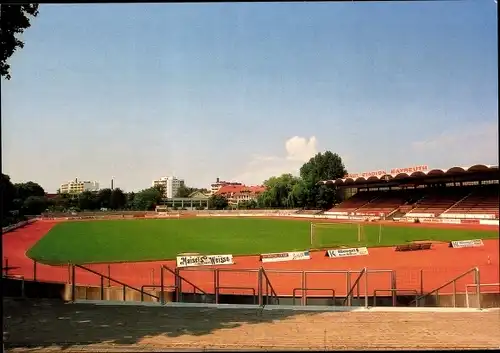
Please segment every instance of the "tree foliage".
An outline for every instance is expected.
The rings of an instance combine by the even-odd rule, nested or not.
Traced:
[[[181,185],[178,190],[175,196],[173,197],[182,198],[187,198],[192,194],[195,192],[200,192],[206,194],[208,193],[208,190],[204,188],[201,188],[189,187],[185,185]]]
[[[109,205],[111,209],[115,210],[119,210],[124,209],[127,203],[127,195],[119,188],[114,188],[111,193]]]
[[[1,51],[0,70],[1,76],[9,80],[11,78],[10,71],[10,66],[7,62],[8,60],[18,48],[24,48],[24,43],[16,36],[22,33],[31,26],[30,20],[38,15],[38,4],[32,3],[33,4],[13,5],[1,5],[0,24]]]
[[[209,209],[222,210],[227,208],[229,204],[227,198],[224,198],[226,197],[220,195],[214,194],[208,200],[208,207]]]
[[[292,192],[295,186],[301,183],[300,178],[295,177],[291,174],[283,174],[280,176],[270,178],[263,183],[266,188],[264,192],[259,195],[258,200],[259,206],[266,208],[287,208],[294,207],[297,203]]]
[[[161,202],[163,196],[160,190],[154,186],[150,188],[146,189],[140,191],[134,195],[133,205],[133,209],[146,211],[149,210],[154,210],[157,205]]]
[[[296,177],[290,174],[284,174],[272,177],[265,181],[266,191],[259,195],[257,202],[259,207],[264,208],[299,208],[326,209],[331,207],[338,199],[337,189],[324,185],[318,185],[318,181],[342,178],[347,172],[340,156],[329,151],[326,152],[317,154],[313,157],[300,168],[300,177]]]
[[[346,173],[346,170],[341,158],[338,154],[335,154],[330,151],[325,151],[327,152],[317,154],[313,157],[300,168],[300,177],[309,185],[314,185],[322,180],[331,180],[344,177]]]
[[[23,205],[21,210],[23,215],[39,215],[46,210],[48,205],[48,201],[46,197],[44,196],[29,196],[23,201]]]
[[[8,175],[2,174],[1,180],[2,206],[2,226],[4,226],[24,220],[26,215],[37,215],[46,210],[49,204],[48,199],[46,198],[44,189],[38,184],[34,182],[19,183],[13,184]]]
[[[14,209],[13,204],[14,206],[14,200],[16,197],[17,189],[11,181],[9,176],[2,173],[0,183],[0,188],[2,200],[1,204],[2,210],[1,215],[2,213],[2,220],[8,217]]]
[[[98,194],[94,192],[89,191],[85,191],[78,195],[78,208],[83,211],[89,211],[93,210],[98,209],[100,205],[99,204]]]
[[[97,192],[97,200],[99,207],[100,208],[107,209],[111,209],[111,200],[112,190],[109,188],[105,188],[100,190]]]

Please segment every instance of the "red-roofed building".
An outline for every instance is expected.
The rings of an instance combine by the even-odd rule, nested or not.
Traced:
[[[230,205],[236,205],[241,202],[247,202],[251,200],[256,200],[259,195],[267,189],[263,186],[257,186],[235,185],[225,185],[221,187],[215,194],[223,196],[227,198]]]
[[[242,183],[234,182],[222,181],[218,178],[217,178],[215,183],[211,184],[211,195],[215,194],[220,189],[224,186],[230,185],[233,186],[243,186],[243,184]]]

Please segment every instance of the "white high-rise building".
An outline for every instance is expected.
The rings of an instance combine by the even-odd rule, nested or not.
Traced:
[[[168,198],[172,198],[176,197],[178,191],[181,186],[184,185],[184,180],[176,178],[177,177],[171,176],[167,176],[169,177],[162,177],[158,180],[153,180],[152,185],[154,187],[159,185],[164,187],[165,193],[164,192],[164,197]]]
[[[98,191],[99,189],[99,183],[95,181],[80,181],[77,179],[73,180],[75,181],[71,181],[61,184],[59,189],[60,193],[75,194],[79,194],[85,191]]]

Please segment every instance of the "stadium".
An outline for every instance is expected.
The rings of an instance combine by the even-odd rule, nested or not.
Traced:
[[[171,308],[187,305],[205,310],[230,306],[231,310],[269,309],[312,310],[323,312],[383,311],[384,315],[397,315],[390,320],[401,320],[409,315],[405,310],[440,309],[481,311],[500,307],[498,215],[499,201],[499,166],[476,165],[436,170],[421,166],[349,175],[342,179],[321,181],[344,192],[345,200],[328,211],[282,210],[94,213],[84,213],[76,215],[45,215],[11,230],[3,236],[3,261],[4,291],[30,297],[44,295],[81,305],[98,303],[112,305],[131,303],[141,306],[159,306]]]

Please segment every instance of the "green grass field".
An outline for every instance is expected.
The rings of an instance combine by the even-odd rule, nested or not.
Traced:
[[[242,255],[310,249],[310,223],[293,220],[282,220],[239,218],[191,218],[171,220],[123,220],[68,222],[58,224],[44,237],[33,246],[26,254],[31,258],[45,264],[116,262],[140,261],[173,259],[181,252],[196,252],[206,254],[225,254]],[[443,241],[473,239],[498,238],[498,231],[479,231],[458,229],[454,230],[397,226],[387,226],[382,228],[382,240],[379,244],[379,225],[373,224],[363,225],[364,241],[358,242],[358,225],[336,224],[335,226],[315,229],[315,248],[323,248],[343,246],[352,247],[366,246],[370,247],[395,245],[417,240],[434,240]]]

